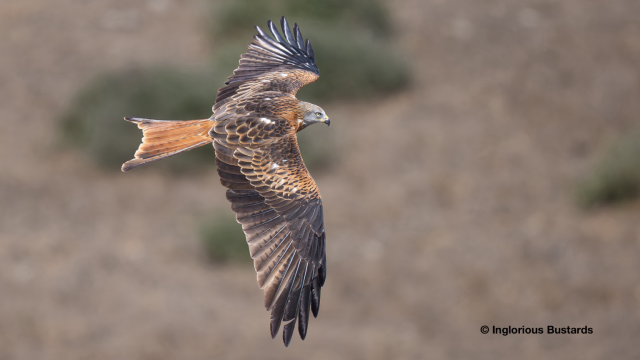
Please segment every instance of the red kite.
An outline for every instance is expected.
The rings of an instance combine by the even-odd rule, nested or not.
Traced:
[[[222,184],[228,188],[226,196],[244,231],[256,272],[259,286],[264,290],[264,305],[271,312],[270,331],[274,339],[284,321],[283,339],[286,346],[290,343],[297,321],[299,334],[303,340],[306,336],[310,310],[316,318],[319,308],[321,291],[326,275],[325,234],[321,196],[315,183],[303,162],[295,134],[312,124],[321,122],[329,125],[330,121],[323,109],[316,105],[298,100],[295,96],[301,87],[318,79],[319,74],[310,40],[304,41],[297,24],[290,30],[286,19],[281,17],[283,36],[270,20],[268,24],[272,37],[256,26],[257,32],[245,53],[241,55],[238,68],[218,92],[211,118],[202,120],[174,121],[128,118],[124,119],[137,124],[144,136],[134,158],[121,166],[124,171],[211,143],[215,149],[217,169]]]

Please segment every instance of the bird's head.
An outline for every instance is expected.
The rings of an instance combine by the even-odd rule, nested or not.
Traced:
[[[298,130],[299,131],[310,125],[317,123],[325,123],[326,125],[330,125],[330,120],[323,109],[317,105],[306,102],[301,101],[299,105],[302,115],[300,119],[299,118],[300,124]]]

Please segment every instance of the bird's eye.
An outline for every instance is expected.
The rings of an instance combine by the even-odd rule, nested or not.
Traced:
[[[317,118],[321,118],[322,116],[322,114],[318,112],[317,111],[316,116]]]

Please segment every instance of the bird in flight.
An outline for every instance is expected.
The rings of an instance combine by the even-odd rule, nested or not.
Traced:
[[[271,312],[270,325],[271,335],[274,339],[283,323],[283,340],[286,347],[290,344],[297,322],[300,337],[305,340],[311,311],[316,318],[319,311],[321,288],[324,284],[326,275],[325,235],[322,200],[315,182],[304,164],[298,145],[296,133],[315,123],[331,124],[325,111],[317,105],[298,100],[295,96],[301,87],[318,79],[319,74],[310,40],[304,40],[297,24],[291,30],[284,16],[281,21],[282,35],[271,20],[267,23],[271,36],[256,26],[257,33],[239,61],[239,66],[218,91],[212,115],[209,119],[182,121],[124,118],[134,123],[143,131],[143,140],[133,158],[122,165],[124,171],[211,143],[215,150],[217,169],[222,185],[228,188],[226,196],[244,231],[256,272],[258,284],[264,291],[264,306]]]

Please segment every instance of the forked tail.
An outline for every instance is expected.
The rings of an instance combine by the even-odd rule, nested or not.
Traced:
[[[142,142],[135,154],[133,159],[126,162],[122,165],[122,171],[127,171],[142,165],[159,160],[211,143],[213,140],[209,135],[209,130],[214,126],[214,121],[209,119],[183,121],[157,120],[138,118],[126,118],[124,119],[137,124],[139,128],[143,130],[143,137]]]

